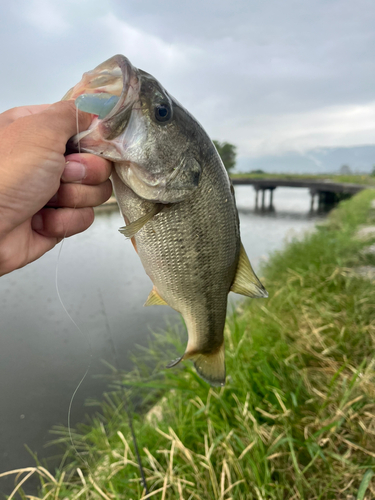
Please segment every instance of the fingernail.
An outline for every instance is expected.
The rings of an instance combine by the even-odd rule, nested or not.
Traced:
[[[32,219],[32,228],[37,231],[39,231],[43,230],[43,218],[41,214],[38,213],[34,215]]]
[[[84,164],[79,162],[73,161],[69,161],[65,163],[65,168],[62,175],[62,180],[65,182],[73,182],[83,180],[86,175],[86,168]]]

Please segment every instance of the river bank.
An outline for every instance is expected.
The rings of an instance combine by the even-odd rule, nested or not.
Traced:
[[[362,229],[362,236],[355,236],[362,225],[375,226],[374,191],[366,191],[344,202],[314,231],[301,240],[292,241],[284,250],[273,255],[261,273],[270,296],[268,300],[246,301],[227,318],[226,335],[227,385],[220,389],[211,389],[199,379],[189,363],[177,370],[166,370],[161,367],[185,348],[178,328],[154,336],[154,341],[141,354],[139,368],[129,375],[122,376],[113,369],[112,385],[118,388],[119,379],[138,395],[136,401],[142,405],[143,415],[135,418],[134,424],[151,498],[174,499],[280,499],[284,498],[329,499],[366,498],[373,498],[375,486],[372,474],[375,469],[375,388],[374,365],[375,330],[375,296],[373,276],[363,271],[375,266],[375,254],[365,250],[375,242],[375,233]],[[71,445],[67,431],[61,428],[55,430],[70,463],[51,475],[44,468],[26,469],[25,474],[38,474],[44,479],[40,497],[69,498],[139,499],[145,496],[140,480],[121,392],[117,391],[105,399],[100,406],[101,414],[73,432],[75,450]],[[154,411],[146,412],[155,402]]]

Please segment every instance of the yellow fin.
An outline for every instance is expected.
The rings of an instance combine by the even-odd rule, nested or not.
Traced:
[[[129,238],[133,237],[144,225],[163,209],[164,205],[162,204],[154,204],[153,208],[143,216],[131,223],[119,229],[119,232],[123,234]]]
[[[144,305],[144,306],[161,305],[168,305],[160,296],[155,287],[153,287]]]
[[[255,274],[253,270],[245,250],[241,242],[240,248],[240,252],[238,265],[234,281],[231,288],[231,291],[243,295],[254,298],[267,298],[268,294],[267,292]]]
[[[213,353],[191,353],[187,352],[180,358],[178,358],[170,363],[167,368],[175,367],[182,359],[191,359],[194,363],[195,368],[199,376],[205,381],[214,386],[224,386],[226,373],[225,368],[225,357],[224,342]]]

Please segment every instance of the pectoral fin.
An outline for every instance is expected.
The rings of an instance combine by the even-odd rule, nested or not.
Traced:
[[[161,305],[168,305],[160,296],[155,287],[154,286],[148,297],[144,305],[144,306]]]
[[[125,235],[126,237],[131,238],[150,220],[162,210],[165,205],[161,204],[154,204],[152,209],[143,216],[138,219],[130,224],[120,228],[119,232]]]
[[[237,270],[234,281],[231,288],[231,291],[243,295],[254,298],[267,298],[268,294],[267,292],[255,274],[252,268],[249,260],[245,250],[241,242],[239,260]]]

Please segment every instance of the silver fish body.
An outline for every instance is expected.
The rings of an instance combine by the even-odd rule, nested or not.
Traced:
[[[184,355],[170,366],[182,359],[192,359],[199,374],[212,385],[223,385],[225,381],[224,341],[223,335],[227,305],[227,297],[230,290],[252,297],[267,297],[266,292],[253,271],[240,241],[239,223],[233,189],[223,164],[212,142],[200,124],[150,75],[133,67],[124,56],[115,56],[84,76],[81,82],[67,94],[67,98],[74,98],[85,93],[108,92],[109,86],[120,101],[104,119],[94,118],[90,129],[73,138],[72,143],[80,142],[80,149],[114,160],[113,184],[120,209],[127,225],[121,232],[130,237],[146,271],[154,286],[145,305],[167,304],[183,315],[188,332],[188,344]],[[117,68],[121,69],[122,87],[116,79],[120,78]]]

